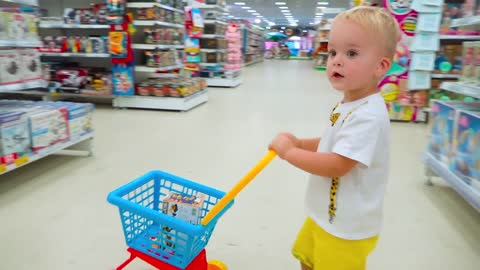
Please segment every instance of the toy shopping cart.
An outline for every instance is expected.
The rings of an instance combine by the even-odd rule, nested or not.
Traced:
[[[157,268],[163,270],[224,270],[228,268],[220,261],[207,261],[205,248],[212,234],[218,219],[232,206],[234,197],[276,156],[275,152],[271,151],[227,193],[160,171],[152,171],[113,191],[108,196],[108,201],[114,205],[118,206],[126,242],[130,256],[125,262],[118,266],[116,270],[121,270],[137,257]],[[162,202],[171,192],[190,197],[205,194],[200,210],[201,224],[195,225],[166,214],[162,210]]]

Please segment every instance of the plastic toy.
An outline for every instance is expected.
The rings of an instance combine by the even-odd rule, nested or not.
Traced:
[[[234,197],[252,181],[254,177],[270,163],[277,154],[273,151],[269,151],[262,160],[258,163],[227,193],[199,184],[183,178],[159,171],[152,171],[113,191],[108,196],[108,202],[119,207],[121,218],[130,257],[116,269],[121,270],[137,257],[157,268],[163,270],[226,270],[228,266],[217,260],[207,262],[205,248],[219,219],[233,204]],[[189,196],[195,196],[200,193],[206,195],[201,211],[202,221],[201,225],[193,225],[162,213],[159,206],[169,191]]]
[[[74,87],[79,88],[83,88],[87,85],[88,81],[88,72],[86,69],[82,68],[63,68],[65,69],[60,69],[56,71],[56,79],[64,86]]]

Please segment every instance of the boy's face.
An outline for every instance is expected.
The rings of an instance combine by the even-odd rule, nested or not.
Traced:
[[[330,35],[329,46],[329,55],[327,65],[327,72],[328,78],[334,88],[341,91],[350,91],[361,90],[368,88],[376,87],[380,78],[387,71],[390,66],[390,61],[385,57],[378,38],[363,29],[360,25],[348,20],[342,19],[334,21]]]

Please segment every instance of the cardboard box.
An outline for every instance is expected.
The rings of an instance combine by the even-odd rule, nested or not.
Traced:
[[[22,65],[20,62],[20,58],[16,50],[0,50],[0,85],[19,83],[23,82],[22,81],[23,73]]]
[[[20,61],[21,74],[23,74],[23,82],[29,81],[38,80],[42,79],[42,66],[40,60],[40,55],[37,50],[29,49],[22,50],[18,50],[19,57]]]
[[[199,194],[196,196],[188,196],[176,193],[171,193],[163,200],[162,209],[163,213],[182,220],[191,224],[195,225],[200,224],[201,214],[201,210],[203,206],[203,202],[205,198],[205,194]]]
[[[476,49],[475,42],[464,42],[463,45],[463,55],[462,70],[460,79],[462,82],[469,83],[473,81],[474,73],[474,58],[476,53]]]
[[[30,138],[28,120],[22,112],[4,112],[0,114],[0,156],[3,156],[13,154],[22,154],[30,151],[31,146],[30,142]]]

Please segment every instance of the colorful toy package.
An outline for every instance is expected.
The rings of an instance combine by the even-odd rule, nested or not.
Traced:
[[[29,151],[31,146],[30,141],[29,129],[28,120],[22,112],[2,112],[0,115],[0,155],[3,156],[13,154],[22,154]]]
[[[458,121],[456,125],[456,132],[454,142],[454,157],[451,164],[451,170],[463,179],[467,184],[471,184],[478,188],[480,179],[480,113],[466,110],[461,110],[458,114]]]
[[[196,225],[200,223],[201,214],[201,210],[205,197],[203,194],[199,194],[196,196],[186,196],[181,194],[175,193],[170,193],[163,201],[162,208],[162,212],[173,217],[178,218],[191,224]]]
[[[134,82],[134,75],[133,77],[134,69],[130,63],[129,65],[125,64],[115,64],[112,69],[112,75],[113,95],[134,95],[134,89],[135,91]]]

